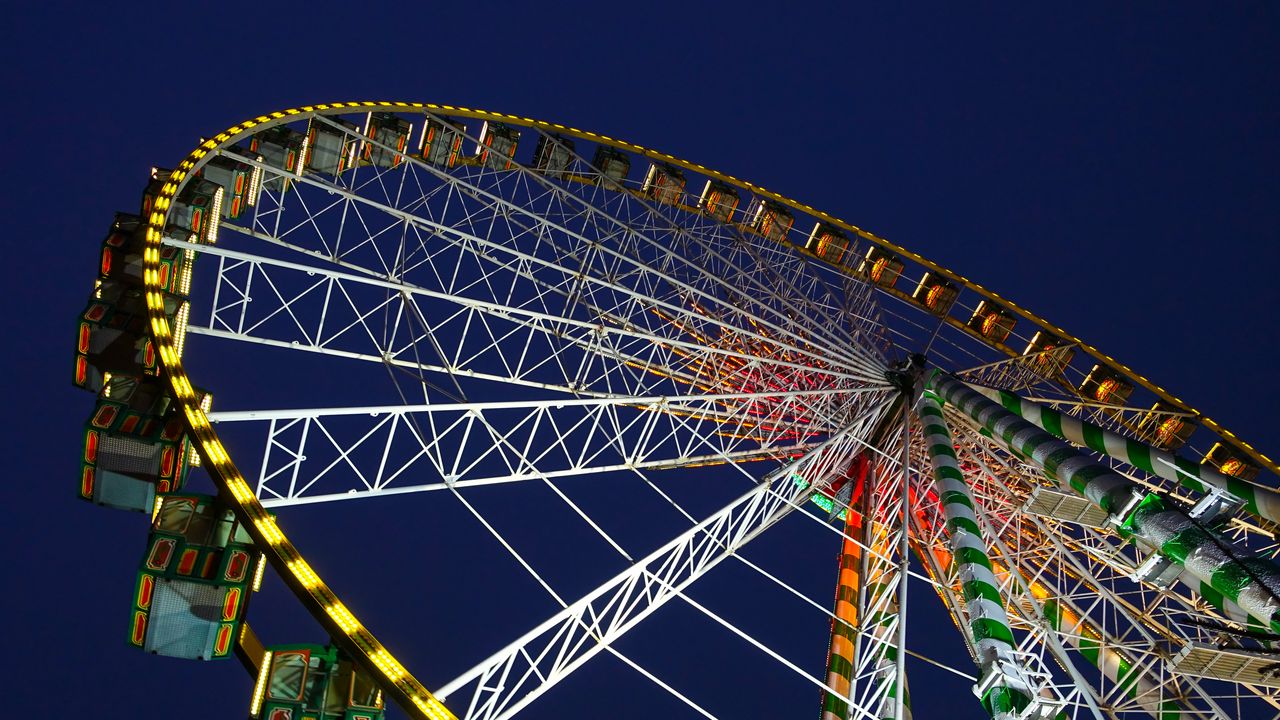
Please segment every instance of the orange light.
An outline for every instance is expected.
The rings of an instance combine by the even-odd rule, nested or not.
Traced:
[[[926,305],[931,309],[936,309],[945,288],[941,285],[936,285],[929,289],[926,295]]]
[[[999,327],[1001,317],[998,312],[993,312],[984,319],[981,327],[983,335],[988,337],[992,336]]]
[[[166,569],[171,560],[173,551],[175,548],[175,540],[167,538],[163,538],[156,541],[146,561],[147,568],[153,570],[162,571]]]
[[[115,405],[103,405],[94,416],[91,422],[93,426],[101,428],[109,428],[114,422],[118,409]]]
[[[1231,458],[1221,464],[1221,472],[1227,475],[1238,477],[1245,468],[1245,463],[1239,459]]]
[[[214,553],[208,553],[205,557],[199,576],[204,579],[209,579],[213,577],[215,567],[219,559],[218,554]]]
[[[225,575],[225,579],[232,582],[238,582],[244,579],[248,567],[249,557],[247,553],[242,551],[234,551],[231,556],[227,564]]]
[[[1119,381],[1113,378],[1108,378],[1099,383],[1094,393],[1094,397],[1101,402],[1107,402],[1118,390],[1120,385]]]
[[[876,260],[873,265],[870,272],[870,277],[875,283],[880,281],[885,269],[888,265],[888,259],[883,257]]]
[[[1167,444],[1182,429],[1182,423],[1180,419],[1176,418],[1168,418],[1159,425],[1156,435],[1157,444]]]
[[[1062,363],[1055,362],[1056,359],[1050,353],[1057,347],[1054,343],[1049,342],[1037,353],[1035,363],[1040,369],[1051,368]]]
[[[174,462],[175,448],[167,447],[162,451],[161,458],[160,475],[167,478],[173,476],[174,472]]]

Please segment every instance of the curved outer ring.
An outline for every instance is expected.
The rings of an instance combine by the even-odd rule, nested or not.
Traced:
[[[430,112],[513,124],[554,132],[622,149],[655,160],[666,162],[730,184],[828,222],[913,261],[1010,310],[1046,330],[1075,343],[1086,353],[1115,369],[1164,400],[1190,412],[1202,424],[1270,470],[1280,474],[1280,466],[1231,433],[1142,376],[1074,336],[979,285],[912,252],[835,217],[751,183],[660,152],[598,134],[520,116],[437,104],[368,101],[319,104],[284,110],[246,120],[202,142],[178,166],[161,190],[147,222],[145,253],[145,287],[152,338],[186,425],[217,488],[277,572],[338,644],[381,679],[382,689],[406,712],[417,718],[451,719],[455,716],[398,662],[343,604],[310,567],[259,502],[227,453],[203,410],[179,358],[164,308],[159,272],[159,255],[167,211],[184,180],[202,167],[219,147],[236,141],[249,133],[286,123],[306,113],[389,112]]]

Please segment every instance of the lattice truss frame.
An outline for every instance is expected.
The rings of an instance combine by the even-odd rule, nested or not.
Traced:
[[[555,182],[529,168],[434,167],[317,114],[314,120],[399,158],[393,167],[358,166],[337,177],[281,172],[238,147],[218,152],[263,170],[265,190],[246,223],[224,223],[224,245],[193,246],[215,270],[209,303],[190,319],[193,334],[384,366],[395,388],[368,405],[211,413],[219,425],[251,428],[262,450],[257,492],[268,506],[534,481],[624,470],[642,475],[662,469],[763,461],[752,488],[645,557],[635,559],[615,545],[631,566],[575,602],[564,601],[543,582],[563,610],[439,690],[462,717],[507,719],[601,651],[614,655],[704,714],[708,712],[621,654],[611,643],[674,597],[725,623],[682,591],[734,553],[837,478],[859,453],[872,453],[874,465],[860,546],[863,558],[850,699],[851,717],[886,718],[904,652],[899,652],[910,548],[960,627],[969,619],[947,554],[941,515],[917,432],[903,473],[901,436],[883,432],[880,447],[871,447],[874,431],[895,420],[886,368],[906,338],[888,320],[937,337],[945,323],[918,312],[909,318],[866,283],[697,209],[663,204],[609,180],[576,154],[567,173],[591,181]],[[1155,588],[1130,579],[1143,554],[1111,533],[1024,512],[1032,487],[1053,485],[1034,466],[1010,456],[954,412],[947,415],[1001,586],[1026,672],[1063,703],[1068,717],[1152,717],[1176,702],[1183,718],[1244,717],[1258,707],[1280,709],[1280,690],[1177,675],[1168,668],[1178,642],[1217,643],[1245,626],[1209,607],[1192,587]],[[960,344],[942,344],[933,354],[956,367],[978,364],[961,377],[1026,394],[1119,432],[1131,432],[1152,410],[1085,402],[1049,368],[1067,348],[991,363]],[[1275,551],[1272,529],[1237,519],[1227,527],[1232,538],[1259,551]],[[528,399],[478,402],[468,399],[486,382],[518,386]],[[1189,492],[1106,459],[1134,479],[1190,505]],[[1129,664],[1122,682],[1086,657],[1089,653]],[[904,482],[914,502],[908,529],[900,513]],[[228,235],[252,244],[252,253],[226,246]],[[779,657],[825,692],[827,684]]]

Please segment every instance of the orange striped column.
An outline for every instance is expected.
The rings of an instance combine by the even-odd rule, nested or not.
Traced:
[[[851,510],[847,514],[844,531],[846,535],[840,552],[836,597],[827,667],[827,685],[840,693],[823,692],[822,720],[845,720],[848,716],[848,702],[854,664],[854,637],[857,624],[857,595],[860,582],[859,573],[862,551],[858,544],[850,539],[862,536],[862,520],[859,514]]]

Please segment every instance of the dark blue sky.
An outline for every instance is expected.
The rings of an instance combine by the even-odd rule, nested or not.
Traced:
[[[807,11],[724,3],[535,5],[309,3],[286,11],[260,6],[238,15],[226,4],[195,10],[142,2],[130,9],[51,3],[11,14],[0,53],[7,102],[4,193],[11,258],[4,268],[10,308],[7,528],[15,565],[6,599],[20,677],[14,702],[58,716],[161,717],[172,713],[146,696],[148,682],[192,684],[156,691],[191,717],[240,717],[249,689],[236,667],[202,668],[137,656],[124,645],[129,586],[142,541],[135,518],[110,517],[73,499],[80,429],[92,401],[70,386],[73,322],[90,287],[98,246],[113,212],[135,207],[146,168],[175,163],[203,136],[261,112],[312,102],[352,99],[416,100],[485,108],[560,122],[663,150],[790,195],[921,253],[1026,307],[1127,363],[1273,456],[1280,450],[1274,434],[1277,280],[1280,246],[1280,15],[1275,5],[1166,3],[1157,10],[1092,2],[1054,10],[988,3],[899,9],[822,3]],[[387,606],[386,627],[416,607],[404,602]],[[377,581],[415,595],[411,579],[379,576]]]

